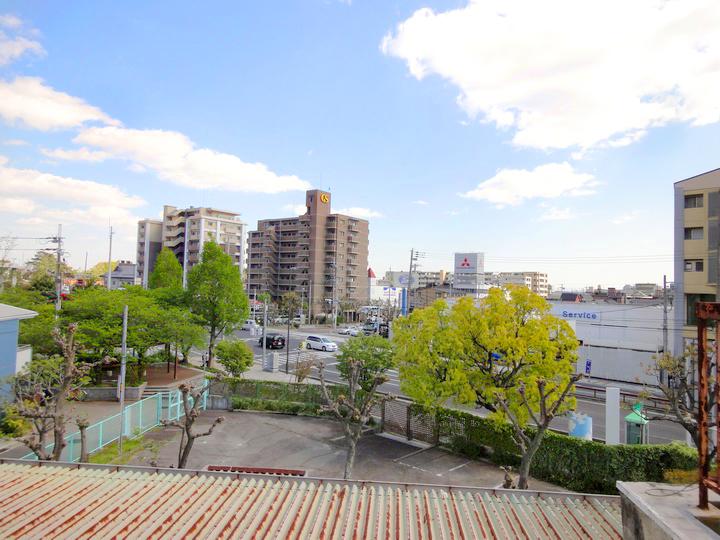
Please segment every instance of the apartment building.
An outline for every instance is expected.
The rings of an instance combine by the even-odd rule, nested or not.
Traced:
[[[448,283],[453,274],[442,270],[438,271],[414,271],[412,277],[412,282],[411,286],[414,288],[422,288],[432,286],[440,286]],[[390,270],[385,272],[383,281],[391,286],[398,287],[406,287],[408,283],[408,271],[394,271]]]
[[[548,277],[546,273],[536,272],[485,272],[485,283],[492,286],[502,286],[511,284],[524,286],[528,288],[533,292],[544,297],[548,296],[549,290]]]
[[[137,265],[137,274],[143,287],[147,287],[150,274],[154,268],[157,257],[162,247],[162,220],[145,219],[138,222],[137,243],[137,253],[136,257]]]
[[[152,272],[157,255],[163,246],[172,250],[183,268],[183,286],[187,281],[187,275],[190,269],[200,261],[203,247],[206,242],[212,241],[216,243],[230,256],[240,272],[244,264],[247,226],[240,218],[240,214],[206,207],[191,207],[184,209],[166,205],[163,210],[163,220],[143,220],[138,223],[138,273],[141,278],[143,286],[147,286],[149,276]],[[160,243],[158,243],[158,226],[160,230]]]
[[[248,250],[248,287],[251,295],[267,291],[276,302],[285,292],[294,291],[307,299],[312,315],[332,312],[333,301],[338,307],[338,312],[345,311],[348,316],[353,317],[351,305],[359,307],[367,303],[369,293],[368,284],[368,245],[369,221],[331,212],[331,194],[320,190],[308,190],[306,194],[306,213],[297,217],[258,220],[257,230],[250,232]]]
[[[682,354],[687,344],[695,340],[697,336],[695,312],[695,304],[699,301],[715,301],[717,292],[720,237],[720,168],[674,183],[674,257],[675,309],[673,353],[677,355]],[[714,332],[710,330],[710,337],[714,340]]]

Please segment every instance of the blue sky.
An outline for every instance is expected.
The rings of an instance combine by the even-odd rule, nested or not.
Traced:
[[[568,0],[554,0],[540,10],[529,0],[470,2],[365,1],[172,2],[5,2],[0,9],[0,234],[49,236],[61,221],[68,234],[69,262],[81,267],[87,250],[91,264],[106,257],[108,220],[116,229],[115,254],[133,260],[136,218],[158,216],[163,205],[208,205],[240,212],[252,228],[258,219],[292,214],[309,186],[332,190],[334,208],[371,216],[370,264],[378,272],[406,268],[410,247],[426,252],[424,269],[451,268],[453,251],[485,251],[488,270],[546,270],[554,286],[610,285],[662,280],[662,273],[672,274],[672,182],[720,166],[720,109],[716,97],[720,82],[720,8],[711,0],[670,1],[662,11],[650,0],[628,10],[622,1],[589,2],[579,10]]]

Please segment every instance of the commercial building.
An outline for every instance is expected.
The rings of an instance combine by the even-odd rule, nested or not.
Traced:
[[[443,270],[437,271],[413,271],[411,288],[422,288],[432,286],[438,286],[450,283],[452,279],[452,274]],[[395,271],[389,270],[384,274],[383,282],[390,286],[397,287],[407,287],[408,283],[408,271]]]
[[[682,354],[687,344],[696,338],[695,304],[699,301],[715,301],[717,292],[719,247],[720,243],[720,168],[674,183],[674,253],[675,311],[674,326],[676,334],[673,351],[676,356]],[[714,339],[715,333],[710,329],[710,338]]]
[[[474,253],[455,253],[454,258],[454,270],[453,287],[455,290],[462,291],[468,294],[480,294],[485,288],[484,253],[472,252]]]
[[[351,319],[356,309],[367,303],[369,298],[368,265],[368,250],[369,222],[365,220],[341,214],[333,214],[331,210],[331,194],[320,190],[308,190],[306,194],[306,213],[297,217],[258,220],[257,230],[250,232],[248,251],[248,288],[251,295],[267,291],[276,302],[284,292],[294,291],[307,299],[313,316],[323,313],[329,314],[333,312],[333,305]]]
[[[163,220],[143,220],[138,223],[138,272],[143,286],[147,286],[148,279],[154,268],[154,263],[161,248],[166,247],[172,250],[183,268],[183,285],[186,285],[187,274],[192,267],[200,261],[204,243],[211,241],[217,243],[233,260],[241,272],[245,257],[246,225],[240,218],[240,214],[206,207],[179,209],[173,206],[165,205],[163,211]],[[160,241],[158,244],[158,225],[160,229]]]
[[[524,272],[485,272],[484,277],[485,282],[489,285],[496,286],[503,286],[513,284],[527,287],[533,292],[544,297],[548,296],[549,290],[548,277],[546,273],[536,272]]]

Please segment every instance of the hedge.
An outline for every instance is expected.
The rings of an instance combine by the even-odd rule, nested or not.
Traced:
[[[273,400],[302,403],[324,404],[325,400],[319,385],[299,383],[289,383],[270,381],[257,381],[238,378],[226,378],[224,382],[228,386],[226,394],[235,397],[251,398],[262,400]],[[342,392],[344,387],[340,386],[330,386],[329,391],[333,397]]]
[[[697,451],[679,442],[662,445],[608,445],[598,442],[584,440],[555,432],[547,431],[531,465],[531,474],[534,478],[554,483],[574,491],[616,494],[616,481],[639,481],[664,482],[667,471],[676,470],[689,470],[697,467]],[[485,457],[500,465],[518,466],[521,457],[513,438],[510,424],[456,410],[440,409],[437,414],[440,444],[456,452],[472,458]]]
[[[232,409],[280,412],[288,414],[315,416],[319,416],[323,414],[320,405],[309,403],[302,403],[277,400],[258,399],[252,398],[232,397]]]

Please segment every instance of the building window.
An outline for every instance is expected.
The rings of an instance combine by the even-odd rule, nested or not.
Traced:
[[[685,272],[703,272],[704,268],[704,264],[703,260],[685,260]]]
[[[703,208],[703,194],[695,194],[693,195],[686,195],[684,199],[684,208]]]
[[[704,236],[702,227],[686,227],[684,230],[684,236],[685,240],[702,240]]]

